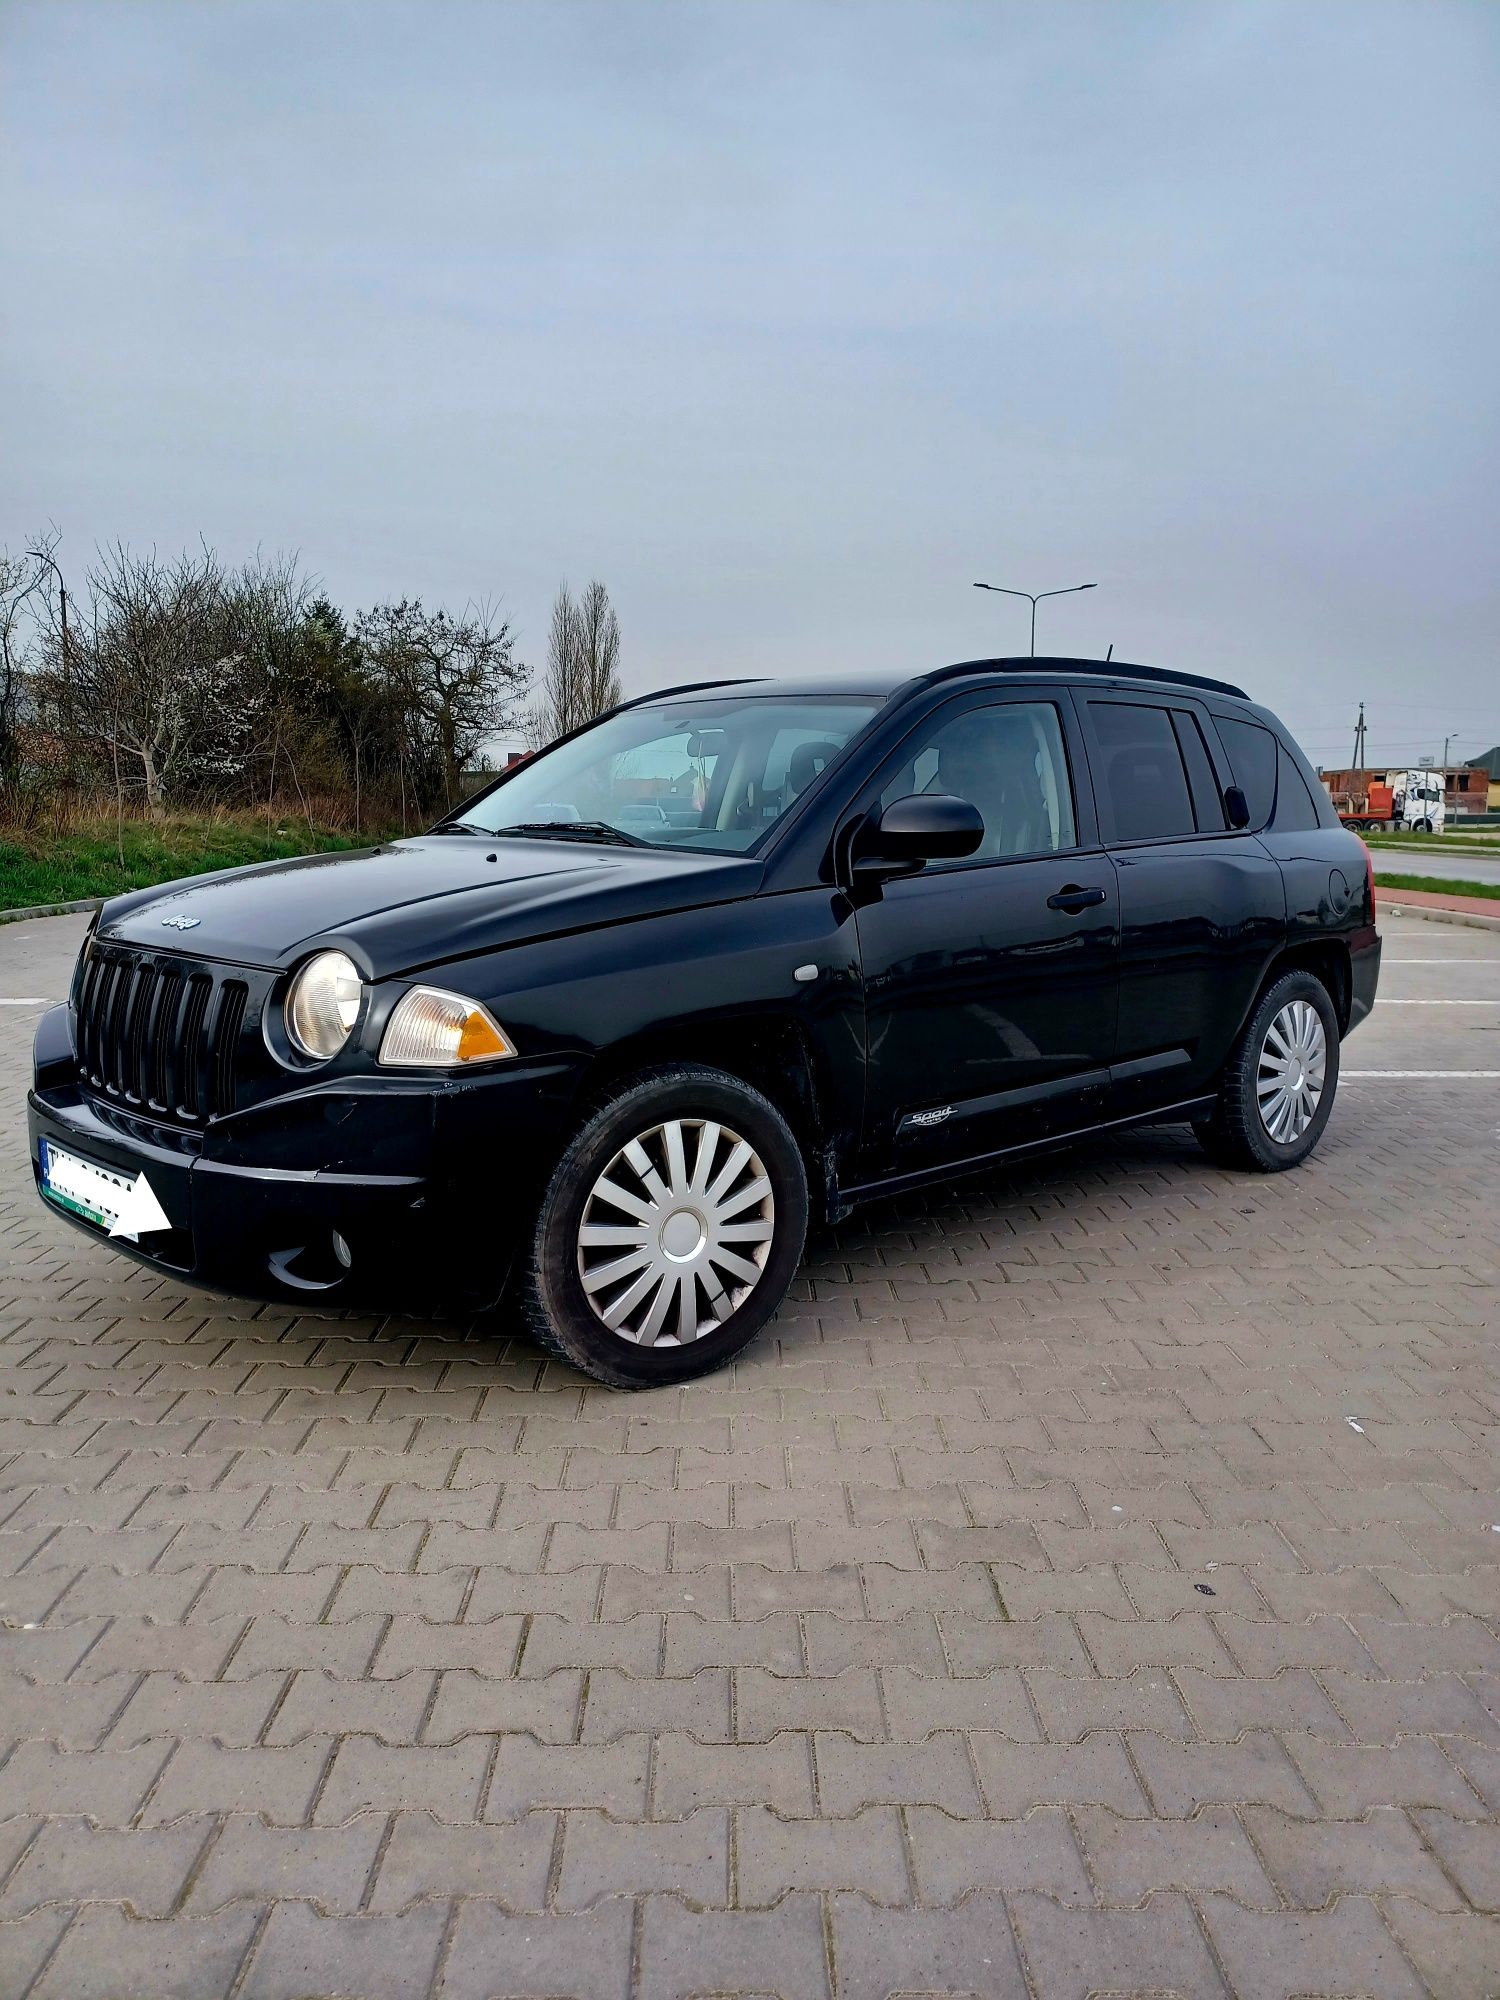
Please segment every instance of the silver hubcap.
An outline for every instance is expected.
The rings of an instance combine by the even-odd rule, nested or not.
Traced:
[[[711,1332],[745,1301],[762,1276],[774,1233],[775,1209],[769,1176],[748,1141],[714,1121],[673,1120],[649,1129],[620,1149],[593,1186],[579,1227],[577,1265],[584,1291],[596,1316],[614,1333],[644,1347],[683,1345]]]
[[[1294,1142],[1306,1131],[1317,1111],[1324,1089],[1327,1051],[1324,1027],[1316,1010],[1305,1001],[1295,1000],[1281,1008],[1267,1030],[1258,1064],[1257,1091],[1260,1116],[1268,1136],[1282,1144]]]

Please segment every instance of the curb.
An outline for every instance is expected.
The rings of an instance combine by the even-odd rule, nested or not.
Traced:
[[[1424,921],[1469,927],[1488,932],[1500,932],[1500,914],[1494,917],[1421,905],[1399,903],[1379,900],[1377,891],[1377,921],[1390,917],[1410,917]]]
[[[4,910],[0,910],[0,924],[92,911],[101,908],[107,898],[97,897],[43,906]]]

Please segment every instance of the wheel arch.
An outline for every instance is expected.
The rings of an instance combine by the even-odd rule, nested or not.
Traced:
[[[1352,965],[1347,942],[1336,937],[1287,943],[1273,958],[1267,967],[1246,1015],[1246,1021],[1251,1018],[1265,993],[1278,979],[1293,971],[1306,971],[1319,980],[1328,992],[1342,1039],[1349,1031],[1352,1007]]]
[[[626,1077],[662,1065],[698,1064],[722,1071],[761,1092],[784,1116],[803,1156],[813,1205],[833,1203],[838,1180],[836,1139],[830,1113],[831,1090],[821,1077],[812,1042],[797,1022],[778,1015],[748,1016],[725,1020],[656,1027],[621,1039],[598,1053],[581,1072],[574,1111],[596,1101]]]

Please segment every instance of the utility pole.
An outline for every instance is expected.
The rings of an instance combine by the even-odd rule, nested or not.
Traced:
[[[1359,707],[1358,718],[1355,731],[1352,767],[1356,770],[1363,769],[1366,739],[1366,729],[1364,704],[1361,700]]]

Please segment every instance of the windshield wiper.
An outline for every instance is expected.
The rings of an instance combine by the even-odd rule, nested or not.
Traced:
[[[513,836],[570,839],[636,848],[652,845],[606,822],[605,821],[557,821],[525,822],[495,829],[492,837]]]
[[[477,837],[489,837],[483,829],[466,822],[455,821],[441,823],[430,830],[432,835],[465,835]]]

